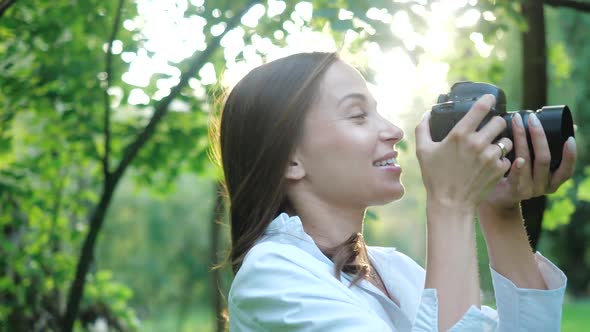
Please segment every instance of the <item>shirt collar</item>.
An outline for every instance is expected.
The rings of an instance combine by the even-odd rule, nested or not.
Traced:
[[[278,232],[291,234],[296,235],[294,234],[300,235],[301,233],[305,233],[301,220],[298,216],[290,216],[286,213],[282,213],[278,216],[270,223],[265,232],[265,234],[270,234]]]
[[[267,227],[264,234],[258,242],[272,241],[295,246],[305,251],[320,260],[333,267],[333,262],[323,254],[312,238],[305,232],[301,219],[297,216],[290,216],[286,213],[280,213]]]

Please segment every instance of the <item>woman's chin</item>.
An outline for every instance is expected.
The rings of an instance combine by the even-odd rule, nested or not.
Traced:
[[[391,188],[386,192],[383,193],[380,198],[376,199],[374,203],[370,205],[384,205],[398,200],[402,198],[405,192],[405,190],[404,186],[400,183],[399,182],[395,188]]]

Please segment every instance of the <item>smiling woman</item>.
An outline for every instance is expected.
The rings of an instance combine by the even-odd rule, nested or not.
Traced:
[[[524,188],[539,184],[531,176],[524,132],[516,121],[513,125],[517,159],[512,165],[493,141],[506,126],[503,119],[491,119],[481,130],[475,131],[496,101],[490,94],[482,97],[441,143],[430,138],[429,115],[425,116],[416,128],[417,154],[427,195],[428,248],[426,269],[393,248],[366,246],[362,234],[365,208],[400,199],[404,193],[395,145],[405,137],[402,130],[382,117],[363,77],[334,53],[301,53],[282,58],[257,67],[240,80],[228,96],[223,109],[219,130],[219,148],[230,204],[232,247],[230,257],[235,276],[229,296],[230,331],[373,331],[500,330],[558,330],[566,278],[560,270],[541,255],[532,253],[520,215],[519,200],[526,197],[509,188]],[[473,217],[478,208],[490,254],[498,311],[480,305]],[[575,159],[575,149],[566,149],[565,164],[554,181],[564,182]],[[533,130],[535,154],[546,152],[546,139],[542,130]],[[512,150],[513,142],[505,138],[502,142],[507,151]],[[501,180],[509,168],[514,176]],[[535,169],[544,172],[544,166],[535,164]]]
[[[400,165],[375,166],[375,162],[381,162],[395,157],[397,154],[392,147],[403,138],[403,131],[383,118],[376,110],[376,103],[359,73],[347,64],[337,61],[326,70],[320,88],[321,93],[309,111],[303,124],[304,132],[293,153],[286,177],[292,181],[288,194],[289,200],[298,206],[307,206],[312,202],[335,200],[349,204],[355,202],[351,209],[386,203],[403,196],[403,188],[399,178],[401,170]],[[350,229],[339,228],[338,231],[352,233]],[[326,243],[325,246],[334,246],[338,243]],[[348,182],[339,180],[348,177]],[[355,217],[362,219],[362,214]]]

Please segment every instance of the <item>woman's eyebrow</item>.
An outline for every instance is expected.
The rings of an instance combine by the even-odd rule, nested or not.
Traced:
[[[350,99],[358,99],[366,103],[368,103],[368,99],[366,95],[362,93],[349,93],[340,99],[337,104],[337,107],[339,107],[345,100]],[[372,102],[376,104],[376,101],[372,100],[374,101]],[[372,99],[374,98],[369,98]]]
[[[337,106],[340,106],[345,100],[350,99],[359,99],[364,102],[368,101],[367,100],[366,96],[364,94],[360,93],[349,93],[343,97],[338,101]]]

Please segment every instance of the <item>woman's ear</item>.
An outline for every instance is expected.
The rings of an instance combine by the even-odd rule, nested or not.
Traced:
[[[285,176],[288,180],[298,180],[302,179],[305,175],[305,170],[303,166],[302,160],[295,155],[289,159],[289,160],[286,171]]]

